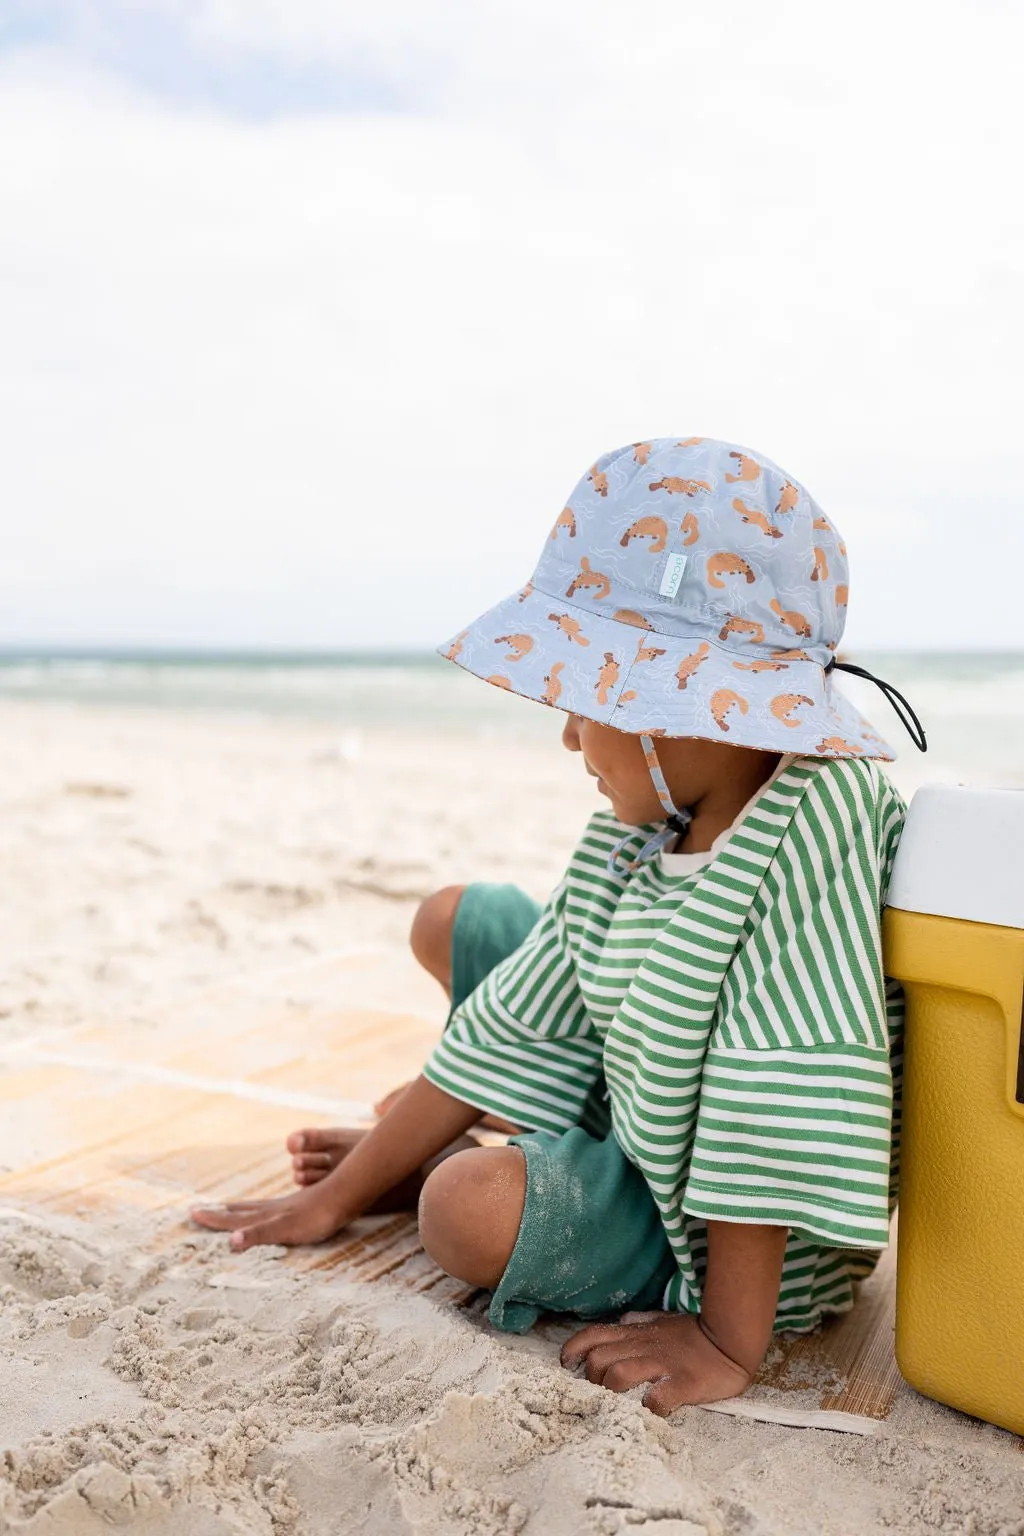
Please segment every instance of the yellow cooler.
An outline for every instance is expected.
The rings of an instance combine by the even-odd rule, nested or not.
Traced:
[[[884,922],[886,972],[904,983],[907,1001],[902,1170],[898,1236],[896,1352],[901,1373],[920,1393],[1024,1435],[1024,1043],[1021,1036],[1024,987],[1024,792],[928,786],[914,795],[893,873]]]

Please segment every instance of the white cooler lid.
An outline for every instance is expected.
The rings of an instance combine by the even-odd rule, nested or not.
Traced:
[[[1011,789],[973,789],[961,786],[929,785],[918,790],[911,801],[888,892],[889,907],[1009,927],[1024,928],[1024,791]]]

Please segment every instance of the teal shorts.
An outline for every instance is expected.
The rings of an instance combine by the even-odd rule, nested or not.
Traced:
[[[565,1312],[587,1320],[632,1309],[657,1309],[677,1267],[654,1201],[640,1171],[627,1159],[612,1134],[599,1139],[577,1126],[561,1134],[538,1130],[510,1138],[525,1156],[527,1181],[525,1203],[518,1237],[507,1267],[492,1297],[489,1314],[496,1328],[516,1333],[526,1332],[543,1312]],[[539,917],[540,907],[514,885],[478,883],[466,887],[456,912],[452,941],[452,1005],[456,1008],[498,963],[522,944]]]

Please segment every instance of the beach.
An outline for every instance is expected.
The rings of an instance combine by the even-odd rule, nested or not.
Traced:
[[[1024,1060],[1013,1059],[1019,975],[1017,884],[1008,826],[1024,789],[1024,626],[1015,583],[1024,559],[1018,401],[1024,321],[1024,219],[1016,179],[1024,6],[755,4],[340,4],[319,0],[0,0],[0,308],[4,531],[0,579],[0,1536],[1024,1536],[1023,1234],[1004,1215],[1023,1196]],[[494,1117],[431,1186],[420,1236],[417,1169],[332,1234],[327,1198],[294,1202],[322,1242],[235,1250],[206,1220],[243,1221],[379,1125],[376,1107],[435,1058],[454,1130],[460,1093],[529,1124],[611,1123],[610,1143],[510,1151]],[[652,1402],[734,1388],[755,1364],[782,1246],[776,1317],[820,1325],[777,1332],[741,1395],[659,1416],[559,1363],[581,1320],[546,1314],[522,1337],[493,1327],[487,1287],[536,1264],[561,1304],[669,1297],[706,1315],[658,1325],[653,1360],[617,1361],[613,1382],[662,1371]],[[567,954],[547,954],[542,928],[458,1020],[439,981],[451,890],[411,937],[423,900],[475,881],[500,889],[461,908],[453,984],[501,949],[508,884],[553,907]],[[693,813],[679,856],[609,894],[601,872],[620,834],[593,816]],[[1004,1417],[1014,1433],[918,1395],[896,1363],[898,1261],[901,1358],[918,1383],[938,1391],[942,1352],[1001,1396],[957,1400]],[[1000,793],[930,795],[892,882],[899,805],[862,762],[892,745],[891,781],[906,800],[934,783]],[[902,1122],[894,1116],[899,988],[881,990],[874,908],[888,893],[881,957],[912,992]],[[363,1155],[389,1179],[387,1144],[433,1116],[424,1085]],[[713,749],[658,764],[640,741],[701,728]],[[668,1244],[663,1273],[628,1219],[645,1213]],[[816,775],[785,760],[808,752],[857,760]],[[515,1058],[535,1011],[550,1038]],[[860,1262],[814,1246],[860,1242]]]
[[[164,1536],[356,1532],[512,1536],[517,1533],[650,1531],[651,1536],[844,1536],[874,1531],[1011,1536],[1024,1534],[1024,1460],[1018,1439],[902,1389],[876,1435],[862,1436],[751,1422],[690,1408],[663,1422],[643,1409],[635,1392],[618,1397],[560,1370],[557,1326],[518,1339],[494,1333],[479,1305],[460,1309],[380,1283],[286,1269],[276,1249],[232,1257],[223,1238],[184,1227],[180,1215],[41,1213],[0,1195],[0,1531],[86,1536],[113,1528]],[[352,990],[360,1006],[406,1010],[440,1032],[446,1002],[407,956],[407,932],[418,900],[440,886],[475,879],[513,881],[543,900],[598,800],[579,760],[560,749],[554,715],[516,704],[477,684],[432,726],[433,670],[392,685],[388,709],[370,680],[361,709],[268,706],[264,692],[231,709],[219,694],[202,698],[18,685],[0,699],[4,763],[0,864],[4,940],[0,984],[0,1040],[9,1061],[73,1054],[82,1031],[157,1044],[200,1003],[213,1057],[231,1020],[217,1000],[241,984],[297,1020],[292,1049],[301,1058],[303,1008],[326,1005],[324,961],[349,954],[373,959]],[[941,753],[919,761],[907,745],[893,776],[907,795],[926,778],[1015,783],[1018,737],[985,738],[977,684],[965,682],[961,723],[940,729]],[[9,1109],[0,1131],[2,1172],[46,1158],[41,1129]],[[358,1098],[344,1082],[311,1081],[309,1098]],[[402,1077],[384,1052],[379,1064],[382,1089]]]

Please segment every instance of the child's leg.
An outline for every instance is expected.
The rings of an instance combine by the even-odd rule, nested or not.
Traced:
[[[578,1126],[562,1133],[538,1132],[521,1135],[508,1147],[480,1148],[453,1156],[425,1180],[419,1206],[421,1242],[434,1261],[455,1277],[493,1291],[489,1315],[496,1328],[524,1333],[542,1312],[566,1312],[587,1319],[661,1307],[668,1282],[676,1271],[676,1262],[657,1207],[643,1177],[612,1136],[597,1139]]]
[[[518,1146],[465,1150],[439,1164],[425,1180],[419,1202],[419,1225],[421,1241],[426,1252],[447,1274],[473,1285],[494,1289],[507,1267],[519,1233],[526,1195],[526,1160]]]
[[[442,888],[423,900],[417,909],[411,926],[409,940],[413,955],[418,961],[439,983],[450,1001],[452,990],[452,934],[458,908],[466,887],[462,884]]]

